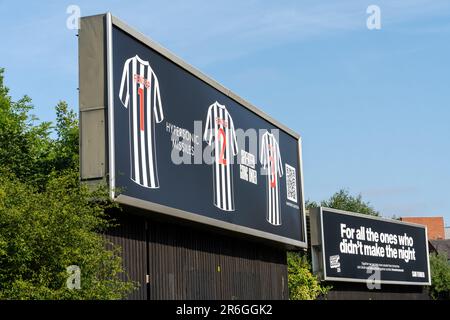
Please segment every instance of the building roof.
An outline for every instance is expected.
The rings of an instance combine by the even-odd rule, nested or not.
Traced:
[[[445,253],[447,254],[447,258],[450,259],[450,239],[445,239],[447,240],[430,240],[430,242],[436,250],[437,252],[441,253]]]

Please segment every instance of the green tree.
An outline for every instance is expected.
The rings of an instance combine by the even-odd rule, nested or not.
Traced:
[[[430,294],[433,299],[450,299],[450,265],[448,259],[446,255],[442,253],[431,253],[430,256],[430,263],[431,275],[432,283],[430,289]]]
[[[78,118],[76,113],[70,110],[66,102],[60,101],[56,107],[56,128],[57,137],[54,148],[55,149],[53,163],[54,170],[63,170],[68,168],[77,169],[79,165],[79,133]]]
[[[30,98],[26,96],[16,102],[12,100],[8,93],[9,89],[4,86],[3,75],[4,70],[0,68],[0,164],[14,173],[16,177],[23,181],[35,183],[38,179],[37,170],[42,175],[47,175],[51,172],[42,161],[50,152],[52,142],[49,137],[51,125],[48,121],[37,124],[37,118],[29,113],[33,108]]]
[[[311,266],[306,257],[294,252],[289,252],[287,257],[288,269],[288,283],[290,299],[293,300],[312,300],[316,299],[320,296],[324,295],[332,288],[329,286],[323,286],[314,274],[312,275]]]
[[[78,161],[78,125],[76,115],[63,101],[56,106],[56,127],[49,122],[38,123],[38,119],[30,114],[32,110],[31,99],[26,96],[15,103],[8,94],[8,89],[4,86],[2,69],[0,69],[0,299],[117,299],[126,296],[136,285],[128,280],[122,266],[119,248],[107,242],[101,233],[114,224],[107,216],[108,210],[117,210],[116,205],[109,200],[107,191],[105,186],[90,190],[79,182]],[[79,266],[81,273],[81,286],[79,290],[67,288],[66,282],[69,276],[66,269],[70,265]],[[51,137],[54,129],[56,137]]]
[[[78,121],[76,113],[70,110],[66,102],[62,101],[56,105],[56,123],[55,127],[51,122],[39,122],[38,118],[31,113],[33,109],[31,98],[26,96],[17,101],[12,101],[8,89],[4,84],[4,70],[0,68],[0,163],[3,167],[7,167],[21,181],[33,184],[41,189],[44,189],[49,177],[52,172],[59,172],[69,169],[78,169],[78,158],[79,140]]]
[[[79,173],[69,170],[66,174],[52,175],[44,192],[39,191],[31,185],[24,183],[2,171],[0,178],[0,298],[5,299],[116,299],[124,297],[134,285],[130,282],[121,280],[122,268],[118,249],[106,250],[106,240],[100,234],[111,225],[106,216],[105,210],[115,205],[107,200],[107,190],[99,189],[93,192],[76,182]],[[81,271],[81,290],[69,290],[65,284],[68,277],[66,268],[71,265],[77,265]],[[92,198],[98,199],[93,203]]]
[[[381,214],[371,206],[369,202],[363,201],[361,194],[354,196],[350,194],[347,190],[341,189],[330,197],[328,200],[321,201],[320,206],[347,211],[370,215],[374,216],[378,216]],[[308,202],[308,208],[317,207],[317,203],[313,202]]]

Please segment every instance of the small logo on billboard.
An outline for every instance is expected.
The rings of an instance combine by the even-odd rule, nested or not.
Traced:
[[[425,278],[425,273],[420,271],[412,271],[412,277],[415,278]]]
[[[334,255],[329,257],[330,263],[330,268],[335,269],[337,269],[337,272],[341,272],[340,256],[338,255]]]

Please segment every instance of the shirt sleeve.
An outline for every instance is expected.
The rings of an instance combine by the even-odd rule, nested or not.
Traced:
[[[278,166],[279,170],[278,171],[279,177],[282,177],[283,175],[283,166],[280,152],[279,148],[279,144],[277,142],[276,144],[278,160]]]
[[[162,105],[160,93],[159,82],[156,76],[153,71],[151,73],[154,79],[154,83],[153,100],[154,104],[153,109],[155,116],[155,121],[158,123],[162,122],[164,119],[163,107]]]
[[[212,107],[211,105],[208,110],[207,115],[205,126],[204,134],[203,137],[204,141],[206,141],[208,145],[211,145],[213,133],[213,122],[212,115],[211,111]]]
[[[264,133],[261,140],[261,146],[260,159],[261,165],[265,168],[267,163],[267,159],[266,155],[267,153],[266,148],[267,150],[266,141],[267,137],[266,133]]]
[[[124,107],[126,108],[128,107],[129,99],[129,67],[131,59],[129,59],[125,62],[123,70],[121,81],[119,93],[119,97]]]
[[[232,119],[231,116],[229,116],[230,122],[231,137],[232,141],[232,150],[233,156],[235,156],[237,155],[239,150],[236,136],[234,124]]]

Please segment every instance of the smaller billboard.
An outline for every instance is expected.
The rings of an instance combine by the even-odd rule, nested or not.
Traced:
[[[426,226],[366,215],[321,207],[310,210],[313,254],[313,269],[326,281],[336,281],[415,285],[431,285],[429,262],[427,231]]]

